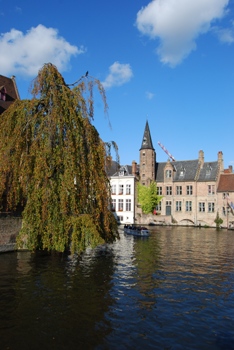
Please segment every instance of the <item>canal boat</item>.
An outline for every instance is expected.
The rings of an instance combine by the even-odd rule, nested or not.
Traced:
[[[130,235],[142,237],[148,237],[150,234],[149,230],[145,227],[140,227],[129,225],[125,225],[124,228],[124,233]]]

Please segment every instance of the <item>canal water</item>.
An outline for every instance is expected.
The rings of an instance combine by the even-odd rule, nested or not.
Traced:
[[[234,231],[178,227],[158,227],[151,230],[151,237],[142,239],[138,237],[126,236],[120,229],[120,240],[111,245],[86,252],[82,257],[53,254],[20,252],[0,254],[0,350],[69,349],[111,349],[115,350],[134,349],[234,349]]]

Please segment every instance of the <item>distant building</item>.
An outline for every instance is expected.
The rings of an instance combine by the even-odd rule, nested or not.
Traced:
[[[225,170],[223,166],[223,156],[222,152],[218,152],[217,161],[205,162],[203,151],[199,151],[198,159],[183,161],[177,161],[169,159],[165,162],[160,163],[156,161],[156,153],[153,146],[148,122],[146,122],[142,144],[140,150],[140,182],[144,185],[148,185],[151,181],[155,180],[157,184],[158,194],[164,196],[156,209],[156,214],[154,220],[155,223],[160,222],[176,223],[182,225],[200,225],[215,226],[214,221],[218,212],[221,218],[226,221],[226,212],[223,207],[228,206],[228,213],[231,213],[231,203],[234,203],[234,174],[229,172],[233,170]],[[223,199],[224,193],[228,193],[228,203],[224,204]],[[138,210],[138,220],[140,221],[141,214]],[[229,220],[234,221],[234,217]]]
[[[219,150],[216,160],[207,162],[205,161],[204,152],[200,149],[197,159],[177,161],[171,157],[165,162],[157,162],[155,150],[153,146],[148,120],[146,123],[140,150],[140,163],[139,165],[134,161],[131,166],[126,165],[119,168],[116,172],[112,171],[110,175],[112,206],[118,216],[121,223],[153,224],[164,224],[206,226],[216,226],[215,221],[217,214],[223,221],[222,227],[234,227],[234,176],[231,165],[228,169],[224,169],[223,162],[223,153]],[[144,215],[139,204],[137,202],[137,183],[139,180],[142,185],[148,186],[152,181],[156,181],[157,185],[158,195],[163,197],[161,201],[155,209],[152,215]]]
[[[14,75],[10,78],[0,75],[0,115],[6,110],[7,110],[10,106],[16,99],[20,99],[20,98],[16,84]]]
[[[135,203],[137,196],[136,190],[137,176],[137,164],[133,161],[131,166],[125,165],[127,166],[122,166],[115,172],[110,176],[111,196],[111,207],[112,211],[116,213],[119,223],[124,224],[133,224],[135,221],[135,208],[136,204]]]

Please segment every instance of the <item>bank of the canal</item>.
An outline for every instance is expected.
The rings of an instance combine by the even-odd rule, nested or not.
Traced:
[[[21,217],[6,216],[0,218],[0,253],[14,251],[16,248],[16,238],[20,230],[22,224],[22,220]]]

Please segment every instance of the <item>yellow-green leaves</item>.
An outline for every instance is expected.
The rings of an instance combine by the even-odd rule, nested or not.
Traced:
[[[90,121],[94,117],[92,88],[97,85],[104,101],[104,107],[107,107],[104,90],[96,79],[87,85],[81,81],[79,85],[71,89],[66,85],[63,78],[52,64],[46,64],[40,71],[32,89],[34,97],[31,101],[18,101],[1,115],[0,146],[0,196],[3,209],[14,211],[21,207],[23,211],[23,225],[18,240],[19,245],[32,249],[44,249],[62,251],[71,248],[80,252],[88,246],[92,246],[107,241],[112,241],[118,236],[116,223],[113,219],[109,210],[110,199],[108,178],[105,171],[106,161],[106,152],[105,143],[101,140],[97,131]],[[85,98],[86,86],[88,90],[88,99]]]
[[[162,196],[158,196],[157,193],[157,185],[155,181],[152,181],[149,186],[145,186],[138,183],[138,202],[141,206],[142,210],[143,213],[148,214],[152,213],[153,210],[160,201],[162,198]]]

